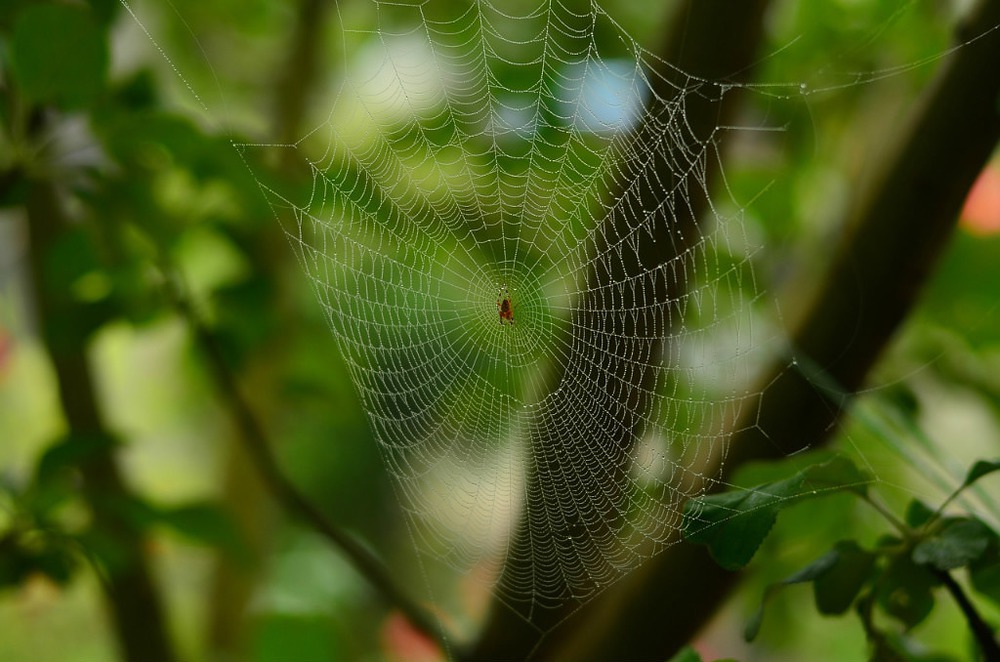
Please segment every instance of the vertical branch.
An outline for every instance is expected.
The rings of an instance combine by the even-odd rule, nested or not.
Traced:
[[[986,662],[1000,662],[1000,647],[992,629],[984,620],[956,580],[947,571],[937,571],[935,573],[956,602],[963,614]]]
[[[334,4],[334,0],[301,0],[293,30],[288,60],[278,75],[275,85],[275,134],[277,142],[291,144],[299,138],[309,96],[315,86],[316,78],[320,70],[318,56],[321,51],[324,20],[328,8]]]
[[[849,394],[856,391],[914,303],[953,231],[964,197],[1000,139],[1000,71],[994,65],[1000,58],[1000,0],[985,0],[965,22],[958,37],[961,47],[952,53],[918,104],[898,147],[886,161],[867,198],[858,200],[848,224],[853,228],[836,251],[833,263],[807,314],[791,339],[792,351]],[[599,659],[661,660],[669,657],[694,636],[733,588],[738,576],[719,567],[702,548],[679,541],[601,597],[559,659],[571,660],[582,651]],[[718,455],[704,466],[705,489],[717,489],[734,471],[749,461],[779,458],[828,441],[850,399],[833,396],[814,382],[809,369],[790,367],[784,357],[764,372],[757,401],[745,419],[737,422],[726,456]]]
[[[710,189],[719,176],[717,125],[731,123],[739,98],[722,85],[745,81],[757,51],[768,0],[691,0],[682,4],[661,51],[661,57],[678,68],[651,72],[653,99],[633,137],[613,189],[607,192],[608,210],[595,235],[594,257],[585,292],[576,307],[581,312],[573,322],[571,347],[606,347],[607,310],[638,310],[644,312],[625,323],[624,338],[606,351],[599,366],[586,355],[575,355],[566,362],[546,401],[545,424],[535,426],[527,493],[536,497],[526,506],[500,581],[537,576],[534,545],[550,545],[539,553],[553,558],[568,552],[559,538],[571,538],[584,549],[574,553],[595,559],[604,556],[598,541],[616,538],[613,529],[628,497],[628,470],[635,442],[642,433],[651,400],[670,321],[666,303],[681,298],[687,283],[680,279],[659,278],[643,280],[645,291],[611,286],[632,281],[683,255],[701,236],[700,225],[708,210]],[[581,602],[567,598],[559,607],[545,609],[496,600],[470,659],[522,659],[528,655],[544,657],[546,649],[566,633],[558,630],[542,644],[543,636],[581,608]],[[636,254],[611,252],[606,246],[632,234],[648,215],[656,240],[640,242]],[[671,138],[708,151],[704,168],[680,172],[676,162],[678,146],[671,144]],[[613,459],[603,466],[604,475],[580,474],[577,459],[590,448],[608,449]],[[678,96],[698,79],[708,81],[700,91],[683,97],[682,137],[665,135],[668,124],[675,123]],[[594,411],[617,411],[617,422],[609,434],[606,426],[594,425],[584,429],[572,422],[591,420]],[[545,512],[576,513],[563,535],[549,530]],[[560,587],[566,596],[574,594],[573,586]],[[565,438],[564,429],[574,429],[574,438]],[[608,374],[624,380],[609,385]],[[579,659],[596,659],[584,650]],[[666,205],[674,215],[660,212]],[[660,306],[643,305],[650,299]]]
[[[242,454],[239,448],[229,442],[223,480],[228,509],[247,536],[249,556],[247,564],[234,564],[224,557],[219,558],[212,580],[209,622],[209,639],[213,649],[240,657],[242,616],[251,598],[261,559],[266,553],[265,547],[268,530],[275,524],[265,515],[267,499],[258,476],[253,473],[253,459]],[[327,13],[336,0],[300,0],[287,47],[287,57],[279,66],[270,89],[274,89],[272,129],[275,143],[292,144],[301,136],[308,100],[323,69],[320,57],[324,44],[322,37]],[[260,230],[253,243],[257,267],[274,279],[279,279],[288,254],[279,224],[273,223]],[[273,351],[276,342],[271,339],[269,346],[257,351],[242,376],[246,380],[270,383],[272,370],[282,353]],[[278,152],[279,168],[295,177],[302,171],[302,164],[296,160],[297,151],[285,149]],[[270,311],[275,315],[282,316],[280,312]]]
[[[94,513],[95,526],[111,539],[121,559],[106,569],[106,597],[123,657],[130,662],[170,662],[175,659],[169,639],[162,606],[142,540],[120,513],[120,504],[132,498],[111,450],[100,450],[90,454],[79,468],[83,481],[83,492]],[[56,186],[49,181],[35,180],[29,182],[27,205],[31,236],[30,248],[39,323],[54,370],[63,411],[70,433],[79,439],[109,436],[97,399],[94,380],[88,361],[84,339],[64,327],[73,323],[74,306],[65,289],[68,284],[51,282],[51,249],[68,223]]]

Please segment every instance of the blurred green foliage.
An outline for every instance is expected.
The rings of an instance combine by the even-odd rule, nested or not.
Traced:
[[[3,356],[0,461],[5,467],[0,525],[0,570],[6,623],[16,623],[40,575],[61,586],[83,582],[79,574],[113,572],[122,551],[95,520],[96,505],[81,492],[81,471],[96,454],[127,456],[132,495],[109,504],[141,537],[154,540],[153,559],[167,570],[165,590],[186,657],[214,648],[254,659],[276,659],[275,650],[319,617],[271,619],[265,606],[253,620],[247,618],[252,589],[229,605],[225,584],[267,587],[269,561],[302,532],[280,520],[241,460],[198,350],[178,327],[179,318],[162,284],[180,272],[201,314],[210,319],[230,364],[246,381],[247,391],[282,444],[278,450],[288,471],[330,515],[375,542],[395,539],[393,500],[378,463],[377,452],[325,322],[282,239],[280,229],[228,132],[202,127],[188,115],[171,108],[169,78],[154,58],[143,62],[135,46],[123,45],[114,30],[137,31],[139,27],[118,2],[4,4],[0,21],[3,67],[1,145],[3,221],[13,238],[28,238],[35,230],[19,217],[31,180],[55,181],[73,220],[54,237],[41,265],[42,286],[58,302],[48,319],[32,319],[31,284],[24,261],[3,281],[4,310],[22,311],[0,316],[13,345]],[[54,392],[56,377],[34,358],[42,349],[32,331],[42,327],[53,347],[93,346],[98,384],[87,385],[119,396],[103,404],[115,434],[86,438],[64,427],[55,408],[10,409],[18,398],[37,401]],[[39,641],[45,627],[4,628],[0,653],[5,659],[56,655],[72,660],[82,632],[91,632],[101,660],[113,657],[113,632],[93,631],[86,614],[102,605],[92,584],[85,613],[77,611],[75,634],[61,652]],[[361,640],[375,641],[378,622],[367,613],[367,592],[356,590],[346,599]],[[227,635],[226,618],[261,628],[261,635]],[[271,165],[256,170],[281,176]]]
[[[387,649],[379,637],[387,615],[349,568],[274,509],[234,443],[231,425],[198,351],[163,286],[179,272],[198,311],[207,318],[272,438],[284,469],[330,518],[367,539],[416,593],[424,581],[348,372],[309,284],[287,245],[259,183],[302,191],[309,179],[267,150],[238,152],[231,143],[254,142],[278,123],[275,94],[293,43],[296,6],[274,0],[134,4],[171,63],[160,58],[132,16],[113,0],[79,3],[19,0],[0,4],[0,238],[23,245],[34,230],[22,215],[31,180],[54,182],[74,223],[61,229],[37,270],[42,282],[30,282],[26,251],[0,247],[0,623],[0,656],[4,659],[112,659],[116,645],[109,625],[96,626],[102,575],[115,567],[121,551],[94,520],[101,511],[80,489],[81,468],[101,454],[120,458],[133,491],[109,505],[150,548],[183,659],[299,660],[379,658]],[[935,69],[930,61],[948,46],[950,3],[788,2],[777,3],[759,76],[760,83],[803,81],[820,92],[793,98],[769,93],[765,84],[747,96],[746,126],[783,127],[780,133],[748,131],[727,172],[730,198],[765,248],[753,258],[764,289],[777,292],[821,267],[849,191],[867,168],[866,144],[879,141]],[[908,415],[938,432],[946,450],[907,435],[874,435],[870,428],[848,426],[841,439],[894,492],[889,501],[950,489],[926,480],[925,464],[954,471],[952,453],[965,466],[982,454],[983,444],[951,442],[964,431],[936,404],[941,394],[980,413],[979,438],[997,440],[1000,415],[1000,318],[997,314],[1000,242],[960,232],[914,323],[884,363],[879,378],[904,381],[914,404]],[[835,557],[820,569],[847,577],[868,572],[873,525],[840,496],[805,504],[796,491],[777,525],[770,503],[733,523],[771,535],[740,551],[769,563],[734,602],[753,606],[765,587],[833,545]],[[995,600],[1000,586],[995,535],[974,555],[983,534],[952,522],[918,553],[884,571],[912,593],[903,609],[887,598],[880,605],[909,627],[924,621],[931,584],[916,566],[969,564],[975,588]],[[54,346],[88,345],[111,432],[87,436],[68,429],[56,400],[56,378],[43,356],[40,330]],[[761,647],[813,659],[826,646],[814,635],[827,626],[806,619],[790,591],[771,599]],[[608,7],[644,45],[654,50],[664,8],[653,18],[646,2],[627,0]],[[341,49],[363,46],[364,33],[349,31],[330,40],[317,55],[326,81],[342,75]],[[375,3],[344,0],[337,14],[347,26],[371,24]],[[46,289],[60,304],[54,315],[41,320],[33,288]],[[965,645],[954,616],[935,631],[954,648]],[[857,631],[830,647],[834,660],[861,649]],[[999,518],[996,496],[979,494],[978,516]],[[842,612],[848,597],[823,592],[823,613]],[[835,545],[845,527],[858,527],[862,546]],[[324,116],[325,86],[316,83],[320,109],[308,117]],[[338,33],[332,11],[323,33]],[[307,117],[294,131],[304,136],[310,125]],[[818,588],[824,573],[806,573]]]

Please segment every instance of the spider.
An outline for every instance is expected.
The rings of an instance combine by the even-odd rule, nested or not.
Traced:
[[[512,325],[514,324],[512,299],[509,291],[506,285],[498,289],[497,309],[499,316],[499,322],[502,327],[505,319]]]

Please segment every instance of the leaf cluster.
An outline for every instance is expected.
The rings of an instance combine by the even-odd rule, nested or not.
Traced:
[[[117,438],[104,434],[85,435],[71,433],[57,439],[38,458],[33,475],[21,486],[8,481],[0,487],[9,517],[0,538],[0,588],[15,588],[35,576],[43,576],[58,585],[68,584],[87,560],[103,572],[112,572],[126,560],[116,532],[109,531],[101,512],[110,509],[115,511],[114,522],[123,523],[135,534],[143,535],[155,528],[169,530],[194,542],[220,548],[239,560],[245,545],[241,535],[228,516],[218,505],[206,500],[169,506],[156,505],[135,496],[125,500],[88,489],[81,476],[84,465],[98,463],[121,444]]]
[[[905,634],[925,620],[934,609],[937,590],[946,587],[959,604],[987,660],[996,652],[995,638],[949,573],[965,567],[970,585],[982,596],[1000,606],[1000,535],[974,515],[947,516],[943,510],[964,490],[1000,468],[1000,461],[978,461],[968,472],[962,484],[935,510],[916,498],[910,502],[902,521],[884,508],[868,491],[873,478],[842,456],[823,463],[811,465],[787,478],[762,484],[749,489],[708,495],[691,500],[685,508],[684,528],[687,541],[706,545],[713,558],[726,569],[737,570],[748,564],[770,532],[781,510],[798,503],[839,492],[848,492],[877,508],[893,528],[892,532],[882,536],[874,547],[868,550],[852,539],[838,541],[830,550],[805,567],[766,588],[759,607],[746,624],[744,635],[749,642],[756,638],[762,626],[765,608],[772,595],[791,584],[811,584],[817,611],[826,616],[841,616],[853,607],[861,621],[872,648],[872,660],[907,660]],[[877,613],[898,625],[897,631],[882,626]]]
[[[109,74],[111,28],[121,6],[116,0],[99,0],[86,3],[42,2],[4,2],[0,14],[0,208],[24,208],[34,182],[50,182],[72,223],[49,229],[34,223],[27,229],[33,243],[45,246],[35,265],[36,287],[48,302],[39,325],[52,352],[74,352],[86,347],[98,332],[117,322],[144,328],[176,314],[163,286],[173,269],[228,263],[228,272],[195,279],[229,357],[238,362],[273,333],[278,313],[274,293],[259,256],[270,244],[261,237],[260,227],[271,219],[252,178],[228,139],[210,135],[191,121],[165,109],[153,71],[141,68],[115,80]],[[2,487],[3,515],[0,519],[0,587],[15,587],[40,574],[61,585],[69,582],[87,559],[106,572],[123,559],[115,528],[123,526],[142,536],[152,528],[169,529],[201,544],[219,547],[238,559],[243,543],[234,523],[217,504],[204,502],[162,506],[137,497],[109,493],[83,479],[83,469],[111,458],[124,442],[108,432],[71,429],[36,456],[30,476],[8,479]],[[198,258],[207,245],[214,255]]]

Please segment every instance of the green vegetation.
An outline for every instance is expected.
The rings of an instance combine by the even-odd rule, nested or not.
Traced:
[[[851,539],[838,541],[831,550],[794,574],[766,587],[760,607],[747,623],[744,635],[749,642],[755,639],[761,629],[766,602],[779,588],[804,582],[813,584],[816,608],[822,615],[839,616],[854,606],[872,647],[873,660],[906,660],[908,646],[903,635],[885,630],[875,621],[875,607],[902,625],[906,633],[928,618],[935,605],[934,588],[946,588],[962,611],[983,659],[1000,659],[1000,650],[993,632],[950,572],[967,567],[969,584],[995,603],[999,598],[997,580],[1000,573],[1000,535],[975,516],[943,516],[943,509],[977,481],[1000,468],[999,462],[978,461],[969,471],[964,482],[935,510],[915,498],[908,504],[904,518],[897,518],[869,494],[868,486],[873,478],[842,457],[803,469],[787,479],[761,484],[749,489],[692,499],[686,506],[686,536],[689,541],[707,545],[714,559],[733,571],[746,565],[769,533],[782,509],[844,489],[873,506],[895,530],[880,537],[874,549],[867,550]]]
[[[289,144],[325,148],[317,132],[355,55],[377,43],[374,21],[406,27],[413,7],[362,0],[179,0],[156,2],[13,0],[0,4],[0,659],[252,662],[389,659],[752,659],[996,660],[1000,601],[1000,505],[995,448],[1000,435],[1000,235],[988,219],[960,209],[1000,138],[1000,1],[938,3],[678,0],[654,11],[642,0],[600,3],[643,47],[679,67],[686,85],[654,78],[653,112],[684,100],[686,128],[708,162],[678,178],[674,163],[628,164],[636,178],[679,183],[692,237],[704,219],[738,218],[743,226],[702,258],[757,309],[781,309],[780,348],[762,361],[749,404],[710,433],[733,441],[685,451],[700,461],[676,491],[685,520],[649,561],[584,602],[571,601],[532,626],[488,590],[499,570],[484,563],[461,577],[415,553],[414,540],[428,533],[412,524],[358,393],[354,348],[330,334],[342,321],[323,308],[324,263],[300,263],[286,233],[300,218],[281,199],[308,200],[319,177]],[[518,292],[512,304],[518,332],[544,317],[532,342],[515,349],[526,378],[512,383],[503,361],[515,354],[484,333],[462,351],[484,379],[476,389],[459,384],[414,418],[472,411],[492,388],[514,398],[582,395],[556,389],[538,366],[573,329],[557,308],[572,305],[561,292]],[[586,141],[567,147],[546,133],[532,160],[511,150],[498,166],[485,139],[438,126],[425,143],[404,131],[391,136],[418,176],[428,149],[450,164],[456,142],[480,159],[448,175],[448,186],[473,188],[494,167],[517,176],[545,173],[546,159],[576,160],[575,175],[535,178],[559,200],[574,200],[603,166]],[[340,187],[315,206],[359,209],[391,224],[354,163],[330,157],[325,173]],[[589,229],[585,203],[557,232],[539,228],[532,270],[512,271],[531,284]],[[437,280],[449,322],[438,335],[443,345],[461,345],[467,324],[461,284]],[[481,257],[452,236],[440,241],[435,259],[469,271]],[[476,3],[430,0],[422,21],[445,21]],[[500,427],[494,415],[454,422],[464,436],[486,436]],[[603,275],[594,269],[576,286],[593,298],[580,308],[599,311]],[[647,401],[621,390],[610,397],[641,426]],[[591,35],[595,44],[625,58],[632,54],[613,31]],[[421,337],[414,328],[380,327],[371,344]],[[694,274],[655,296],[680,297],[713,276]],[[409,311],[425,305],[417,286],[386,298]],[[689,247],[661,240],[649,258],[665,264]],[[586,439],[556,439],[569,458],[586,451]],[[542,114],[557,121],[563,100],[552,90]],[[524,478],[526,495],[546,477],[535,466]],[[573,0],[565,15],[588,17],[592,4]],[[599,490],[621,478],[616,468],[593,478]],[[354,250],[379,249],[382,236],[363,236]],[[510,66],[511,87],[538,73]],[[637,221],[608,218],[608,237]],[[640,512],[660,495],[628,496]],[[747,259],[733,238],[761,245]],[[386,350],[386,362],[401,365],[412,357]],[[513,2],[509,11],[525,14],[538,3]],[[360,278],[338,283],[348,292],[366,287]],[[815,610],[804,593],[787,587],[812,584]],[[854,610],[859,619],[822,620]],[[490,333],[499,326],[487,299]],[[523,572],[515,558],[502,572]],[[696,403],[682,413],[700,421]]]

